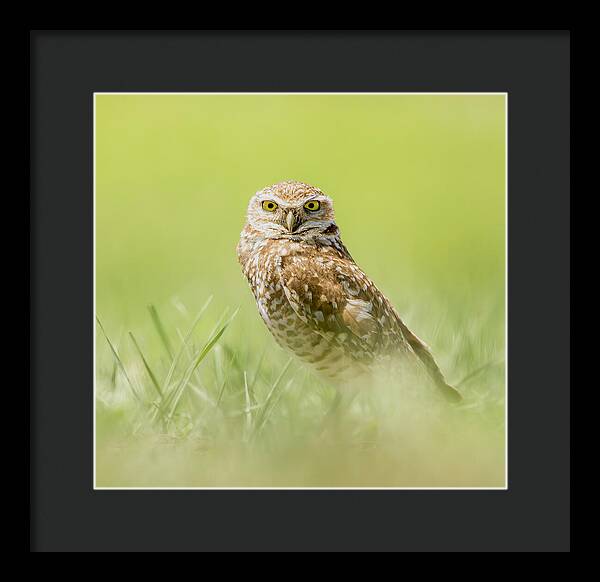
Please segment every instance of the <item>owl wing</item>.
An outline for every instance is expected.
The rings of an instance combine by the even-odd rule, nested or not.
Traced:
[[[395,323],[393,309],[385,297],[355,263],[346,259],[319,254],[315,256],[304,255],[300,256],[283,257],[280,267],[280,282],[289,303],[299,318],[316,332],[329,339],[341,342],[347,342],[355,348],[360,348],[367,357],[384,348],[396,345],[409,349],[400,329]]]
[[[427,345],[408,328],[388,300],[375,285],[353,261],[344,258],[302,255],[283,258],[279,269],[280,281],[287,300],[299,318],[316,332],[330,340],[350,346],[366,360],[377,352],[383,353],[395,350],[407,352],[416,355],[445,397],[453,401],[458,401],[462,398],[458,391],[447,383]]]

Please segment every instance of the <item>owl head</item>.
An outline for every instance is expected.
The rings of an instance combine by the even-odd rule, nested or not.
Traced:
[[[318,188],[307,184],[295,181],[285,181],[264,188],[256,193],[249,202],[247,213],[247,226],[265,238],[288,238],[296,240],[337,234],[332,200]]]

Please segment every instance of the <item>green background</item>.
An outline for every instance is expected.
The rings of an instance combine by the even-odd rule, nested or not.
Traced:
[[[217,292],[224,302],[237,304],[247,297],[234,252],[249,198],[260,188],[283,179],[296,179],[317,185],[333,198],[343,238],[356,260],[377,283],[399,301],[412,301],[401,293],[405,283],[431,285],[455,296],[466,285],[485,285],[487,292],[501,292],[504,270],[504,146],[504,96],[366,96],[144,95],[101,95],[96,97],[97,161],[96,171],[97,269],[97,310],[106,317],[131,322],[141,315],[147,302],[160,302],[187,291],[201,303],[207,294]]]

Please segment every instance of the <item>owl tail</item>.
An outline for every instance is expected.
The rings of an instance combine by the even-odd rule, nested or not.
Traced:
[[[436,362],[427,345],[408,329],[405,324],[401,322],[402,331],[410,346],[426,368],[428,373],[445,398],[451,402],[461,402],[462,396],[458,390],[447,383],[444,376]]]

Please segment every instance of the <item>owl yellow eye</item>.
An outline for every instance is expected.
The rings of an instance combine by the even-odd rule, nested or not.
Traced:
[[[278,207],[278,206],[274,201],[266,200],[262,202],[262,208],[266,211],[271,212],[275,211]]]
[[[304,206],[305,209],[312,212],[316,211],[320,209],[320,202],[316,200],[312,200],[305,203]]]

